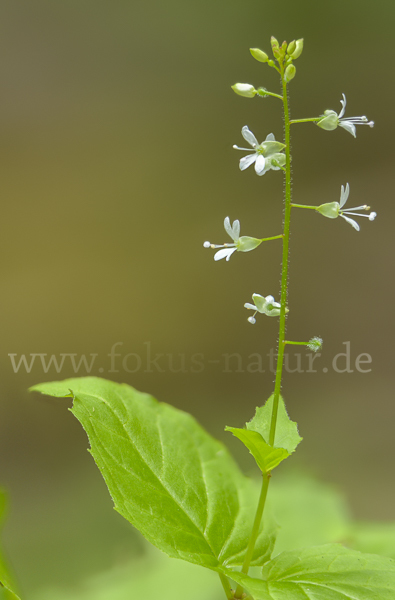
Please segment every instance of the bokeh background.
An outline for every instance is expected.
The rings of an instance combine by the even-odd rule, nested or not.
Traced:
[[[295,211],[292,217],[289,338],[324,337],[325,347],[310,373],[305,352],[301,352],[301,372],[285,374],[284,394],[291,417],[297,421],[304,441],[289,466],[301,467],[342,488],[356,517],[373,520],[395,519],[394,433],[393,283],[394,39],[395,4],[390,0],[349,0],[286,2],[220,0],[180,1],[3,0],[0,9],[0,160],[2,215],[0,223],[2,324],[0,370],[0,483],[9,490],[12,508],[3,538],[27,596],[43,586],[73,583],[140,553],[142,540],[114,510],[103,481],[87,451],[87,437],[67,409],[70,402],[29,395],[26,388],[38,382],[74,376],[69,357],[58,374],[53,365],[46,373],[37,357],[29,373],[22,366],[15,373],[8,355],[47,354],[97,355],[91,373],[131,384],[195,415],[215,435],[226,441],[247,473],[255,471],[252,459],[223,429],[225,425],[241,426],[272,392],[273,379],[267,355],[275,347],[278,321],[261,317],[252,328],[243,305],[253,292],[278,295],[281,252],[276,241],[217,265],[202,241],[224,242],[223,217],[240,218],[243,234],[261,237],[281,233],[283,175],[271,171],[259,179],[251,169],[241,174],[232,144],[242,144],[241,127],[247,123],[261,141],[270,132],[282,137],[281,105],[274,99],[244,99],[233,94],[229,87],[238,80],[278,91],[276,72],[250,58],[249,47],[270,48],[269,39],[305,38],[305,53],[296,61],[297,76],[290,86],[293,118],[316,116],[328,108],[339,110],[341,93],[348,95],[347,115],[366,115],[377,122],[374,129],[359,127],[356,140],[343,129],[328,133],[311,124],[293,128],[293,175],[295,203],[315,204],[338,200],[341,184],[351,183],[350,206],[368,203],[379,215],[374,223],[362,218],[360,234],[342,220],[330,221],[308,211]],[[336,373],[331,366],[334,355],[344,351],[349,341],[352,372]],[[248,373],[249,355],[262,354],[265,373]],[[354,362],[362,352],[372,356],[371,372],[359,373]],[[238,353],[242,363],[226,368],[224,355]],[[115,343],[118,356],[113,370],[108,355]],[[290,351],[289,366],[297,368],[295,352]]]

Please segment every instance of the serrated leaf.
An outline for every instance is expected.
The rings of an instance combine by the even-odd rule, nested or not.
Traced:
[[[387,600],[393,600],[395,596],[395,563],[392,559],[371,554],[365,554],[345,548],[337,543],[300,550],[281,553],[263,566],[262,579],[253,578],[224,568],[225,573],[249,592],[255,600]]]
[[[244,477],[224,446],[205,432],[189,414],[157,401],[152,397],[128,386],[93,377],[87,377],[33,386],[32,390],[58,397],[74,396],[72,412],[80,422],[88,435],[92,455],[106,482],[117,511],[136,527],[153,544],[171,556],[217,570],[220,565],[241,565],[244,556],[257,504],[258,490],[252,481]],[[267,531],[261,531],[253,558],[253,564],[261,565],[269,558],[274,542],[274,527]]]
[[[388,523],[358,523],[353,526],[346,540],[348,545],[357,550],[364,552],[370,552],[395,559],[395,522]]]
[[[2,596],[6,600],[20,600],[16,592],[16,586],[5,559],[1,551],[0,552],[0,599]],[[7,508],[7,497],[5,491],[0,488],[0,525],[2,525],[6,514]]]
[[[224,429],[231,432],[236,437],[241,440],[248,449],[255,459],[259,468],[261,469],[262,473],[267,473],[273,469],[290,455],[284,448],[275,448],[266,443],[261,434],[255,431],[250,431],[246,429],[227,427]]]
[[[263,407],[258,407],[252,420],[246,424],[246,429],[226,427],[226,431],[231,431],[235,436],[243,442],[255,459],[259,468],[263,473],[267,473],[273,469],[294,452],[295,449],[302,439],[298,433],[297,424],[289,419],[283,399],[280,395],[279,399],[274,446],[269,445],[271,419],[272,415],[274,395],[272,394]]]

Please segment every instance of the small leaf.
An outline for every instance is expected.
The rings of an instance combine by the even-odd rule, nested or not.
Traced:
[[[263,407],[258,407],[252,420],[246,424],[246,429],[226,427],[225,429],[232,432],[235,436],[243,442],[255,459],[259,468],[264,473],[271,471],[290,455],[295,449],[302,439],[298,433],[297,424],[290,420],[286,411],[284,401],[280,395],[279,399],[275,439],[274,446],[269,445],[270,429],[274,395],[272,394]]]
[[[60,397],[74,396],[72,412],[86,431],[91,447],[90,451],[107,484],[117,511],[136,527],[153,544],[169,555],[216,570],[222,564],[239,566],[242,562],[250,534],[258,498],[258,489],[252,481],[244,477],[224,446],[205,432],[189,414],[157,401],[149,395],[141,393],[128,386],[93,377],[86,377],[35,386],[31,389],[50,395]],[[252,564],[261,565],[269,558],[274,544],[275,534],[273,526],[260,532]]]
[[[393,600],[395,596],[395,563],[392,559],[371,554],[365,554],[345,548],[337,543],[300,550],[281,553],[263,566],[262,579],[254,578],[225,568],[224,573],[247,590],[255,600],[358,600]]]
[[[274,448],[266,443],[260,433],[239,428],[226,427],[225,430],[231,432],[236,437],[241,440],[248,449],[255,459],[259,468],[261,469],[262,473],[267,473],[273,469],[290,455],[284,448]]]

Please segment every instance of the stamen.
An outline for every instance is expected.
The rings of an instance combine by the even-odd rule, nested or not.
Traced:
[[[203,245],[205,249],[206,248],[210,248],[211,247],[211,243],[209,241],[205,241]]]
[[[252,316],[247,319],[249,323],[254,324],[256,323],[255,315],[256,315],[258,311],[255,311],[253,316]]]
[[[371,212],[368,218],[369,218],[370,221],[373,221],[377,215],[377,213],[375,212]]]
[[[370,215],[363,214],[347,211],[342,211],[342,213],[349,215],[357,216],[362,217],[366,217],[370,219]]]
[[[366,205],[360,205],[362,206],[352,207],[354,208],[349,208],[342,210],[342,212],[346,212],[358,210],[370,210],[370,207]]]
[[[252,152],[253,148],[254,150],[256,146],[255,145],[251,148],[245,148],[239,147],[236,145],[232,145],[233,149],[236,149],[245,151]]]

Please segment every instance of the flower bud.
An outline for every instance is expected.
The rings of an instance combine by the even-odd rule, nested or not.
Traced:
[[[324,216],[328,218],[337,218],[339,215],[340,206],[338,202],[330,202],[332,203],[327,203],[319,206],[316,210],[322,214]]]
[[[249,98],[253,98],[257,93],[257,91],[253,86],[249,84],[238,83],[232,86],[231,86],[234,92],[239,95],[245,97]]]
[[[264,63],[268,61],[269,59],[268,55],[264,52],[258,48],[250,48],[250,52],[253,57],[258,61]]]
[[[297,40],[295,50],[291,53],[288,49],[288,53],[290,56],[291,54],[293,59],[297,59],[301,54],[303,50],[303,38]]]
[[[248,252],[255,249],[256,248],[262,243],[262,240],[255,238],[247,236],[241,236],[238,241],[237,244],[237,250],[243,252]]]
[[[279,43],[277,39],[273,36],[271,36],[271,44],[272,50],[279,50]]]
[[[267,64],[271,67],[274,67],[275,65],[274,61],[273,60],[269,60]]]
[[[336,129],[339,123],[339,121],[338,116],[336,112],[332,110],[325,110],[324,113],[323,117],[317,122],[317,125],[321,128],[325,130],[332,130]]]
[[[292,55],[296,48],[296,43],[294,39],[293,41],[288,44],[288,48],[287,49],[288,55]]]
[[[285,71],[285,80],[287,83],[293,79],[295,77],[296,73],[296,68],[293,64],[289,64]]]

